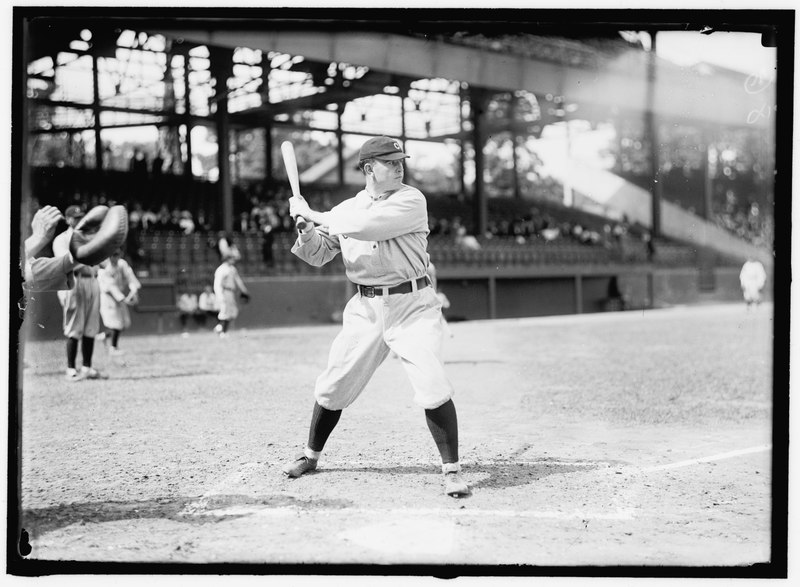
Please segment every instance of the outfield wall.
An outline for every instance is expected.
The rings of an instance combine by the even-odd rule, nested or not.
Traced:
[[[734,302],[742,299],[738,281],[739,268],[717,268],[705,273],[696,268],[666,268],[621,265],[617,266],[537,267],[441,269],[439,273],[439,287],[449,299],[451,305],[444,313],[449,320],[469,320],[542,316],[597,312],[622,309],[619,300],[610,299],[609,294],[614,279],[628,309],[643,309],[712,302]],[[334,323],[338,321],[343,306],[356,289],[343,277],[298,276],[294,277],[245,277],[253,301],[243,305],[234,328]],[[132,311],[132,327],[127,334],[180,333],[180,324],[175,306],[176,292],[171,279],[144,279],[140,305]],[[61,339],[61,309],[54,291],[28,295],[22,336],[32,340]],[[204,326],[191,322],[190,329],[212,328],[213,320]],[[767,285],[764,299],[771,299],[771,285]]]

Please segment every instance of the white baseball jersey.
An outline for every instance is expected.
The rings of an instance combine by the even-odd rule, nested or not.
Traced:
[[[129,309],[124,300],[130,291],[138,292],[141,288],[141,284],[126,260],[119,258],[115,267],[110,261],[105,261],[98,269],[98,283],[101,291],[100,312],[104,325],[108,328],[118,330],[124,330],[130,327],[131,322]]]
[[[767,277],[764,267],[758,260],[747,260],[744,264],[740,272],[740,282],[743,292],[744,297],[746,301],[760,301],[760,293],[766,283]]]
[[[223,320],[233,320],[238,316],[239,310],[237,302],[237,297],[240,292],[247,291],[235,266],[224,261],[215,271],[214,280],[214,293],[219,305],[218,319]]]
[[[414,402],[426,409],[437,408],[452,398],[453,388],[446,375],[441,357],[443,334],[440,301],[432,287],[417,287],[415,280],[426,275],[428,222],[426,202],[422,192],[404,184],[399,190],[374,198],[366,189],[322,215],[326,226],[311,228],[301,233],[292,249],[294,254],[314,266],[324,265],[341,251],[347,277],[355,284],[390,287],[409,282],[414,283],[412,292],[367,297],[357,293],[348,301],[343,314],[343,328],[332,344],[327,367],[315,382],[315,398],[322,407],[332,410],[344,409],[359,396],[375,371],[392,350],[399,356],[414,390]]]

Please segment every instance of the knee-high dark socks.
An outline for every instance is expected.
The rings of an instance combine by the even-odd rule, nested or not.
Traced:
[[[66,348],[67,352],[68,368],[74,369],[76,366],[76,361],[78,349],[79,340],[75,338],[69,337],[67,339],[67,343]]]
[[[425,411],[427,424],[440,453],[443,463],[457,463],[459,459],[458,450],[458,429],[456,409],[452,400],[448,400],[446,403],[434,409],[426,409]]]
[[[341,410],[329,410],[321,406],[315,402],[313,411],[308,440],[308,448],[314,451],[322,451],[328,438],[338,422],[342,412]]]
[[[458,450],[458,426],[456,409],[451,399],[444,404],[434,409],[425,409],[427,424],[440,453],[443,463],[457,463],[459,459]],[[339,421],[342,410],[328,410],[315,402],[308,438],[308,448],[314,451],[322,451],[331,433]]]
[[[83,365],[85,367],[90,368],[92,364],[92,359],[95,339],[92,337],[83,336],[81,340],[81,349]]]
[[[75,368],[79,342],[81,350],[83,367],[91,368],[94,345],[94,338],[83,336],[80,340],[72,337],[67,338],[67,352],[68,368]]]

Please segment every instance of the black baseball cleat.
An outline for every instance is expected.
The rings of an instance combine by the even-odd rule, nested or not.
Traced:
[[[300,455],[297,459],[283,466],[282,470],[285,475],[291,478],[296,478],[308,472],[316,469],[317,465],[317,459],[311,459],[304,455]]]
[[[457,498],[469,495],[470,491],[468,485],[463,480],[458,472],[449,472],[444,474],[445,486],[445,493],[449,496]]]

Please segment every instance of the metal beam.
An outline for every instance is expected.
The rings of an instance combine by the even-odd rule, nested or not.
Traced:
[[[596,68],[586,68],[542,61],[530,58],[396,35],[365,32],[208,30],[159,29],[159,34],[193,43],[227,47],[241,47],[299,55],[315,60],[343,62],[366,66],[376,70],[419,78],[442,78],[455,80],[490,89],[503,90],[525,90],[565,96],[568,101],[643,112],[647,110],[647,53],[633,49]],[[710,75],[659,61],[654,105],[657,115],[701,120],[724,125],[768,128],[769,122],[764,117],[753,120],[752,113],[764,107],[764,96],[745,92],[745,75],[724,71]]]

